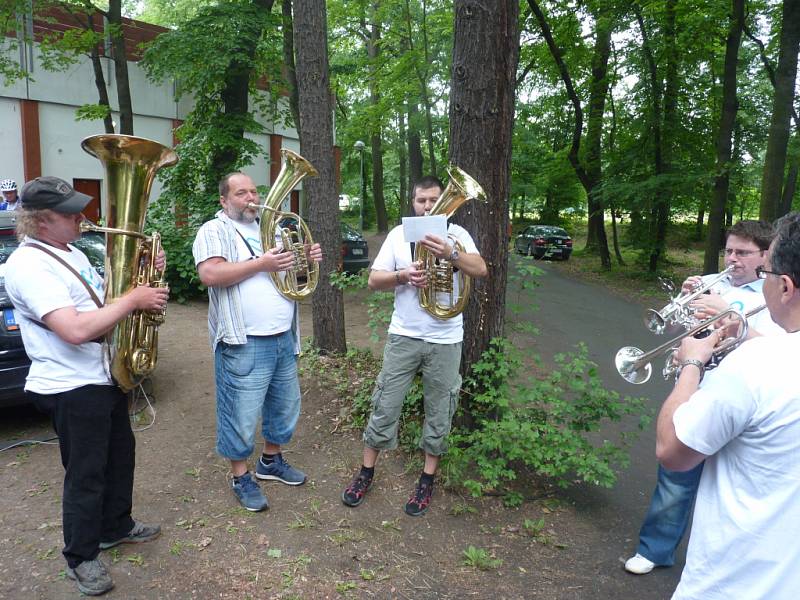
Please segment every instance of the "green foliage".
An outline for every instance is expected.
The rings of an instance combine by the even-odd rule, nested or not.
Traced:
[[[494,558],[484,549],[475,547],[471,545],[462,552],[463,560],[463,564],[480,570],[490,570],[498,568],[503,564],[503,560]]]
[[[561,486],[566,486],[576,477],[595,485],[611,487],[616,479],[615,468],[627,466],[629,460],[624,449],[629,434],[622,433],[619,446],[607,439],[595,444],[596,434],[605,422],[621,420],[624,416],[644,414],[644,399],[620,398],[617,393],[604,388],[596,373],[596,365],[588,359],[586,347],[581,343],[575,352],[555,356],[556,367],[543,376],[522,379],[520,373],[522,363],[519,351],[504,339],[494,339],[478,364],[474,364],[464,387],[470,402],[461,408],[462,413],[468,411],[473,427],[454,429],[451,435],[452,448],[442,463],[442,472],[449,482],[460,481],[474,496],[516,480],[523,468],[551,479]],[[648,419],[644,416],[638,424],[642,428]]]
[[[86,120],[104,120],[110,113],[110,107],[102,104],[86,104],[77,108],[75,112],[75,117],[77,121]]]

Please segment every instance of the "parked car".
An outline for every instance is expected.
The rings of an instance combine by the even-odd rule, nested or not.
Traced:
[[[365,268],[369,267],[370,262],[367,242],[362,235],[355,229],[345,223],[340,223],[341,235],[341,269],[346,273],[356,273]]]
[[[12,406],[24,404],[26,400],[23,390],[30,364],[30,360],[25,352],[18,324],[16,320],[12,304],[5,289],[4,273],[7,259],[18,246],[15,230],[14,213],[0,211],[0,309],[2,316],[0,323],[0,407]],[[84,251],[95,268],[102,275],[104,270],[105,250],[105,243],[103,234],[87,232],[74,245]]]
[[[572,251],[573,241],[567,232],[563,228],[547,225],[535,225],[527,227],[515,240],[515,249],[518,253],[532,256],[537,259],[550,258],[568,260]]]

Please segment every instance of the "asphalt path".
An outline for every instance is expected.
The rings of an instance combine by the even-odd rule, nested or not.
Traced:
[[[597,364],[598,374],[606,387],[626,396],[644,397],[654,412],[654,421],[631,446],[631,466],[620,473],[616,484],[611,490],[584,485],[571,489],[568,494],[593,533],[591,547],[574,550],[585,555],[586,568],[597,572],[595,590],[587,591],[586,598],[617,598],[658,599],[669,598],[677,585],[685,558],[686,538],[680,545],[675,567],[658,569],[646,576],[635,576],[624,572],[622,561],[634,553],[638,542],[638,533],[655,484],[657,465],[655,458],[655,415],[672,387],[661,375],[662,359],[656,360],[650,381],[641,385],[630,384],[618,374],[614,365],[614,356],[620,347],[632,345],[647,351],[669,339],[651,334],[642,323],[643,306],[614,294],[600,286],[565,277],[553,263],[538,262],[545,273],[537,279],[540,285],[533,291],[533,303],[513,319],[528,319],[540,330],[535,339],[535,350],[546,365],[555,353],[573,350],[580,341],[586,343],[589,358]],[[512,281],[506,301],[513,303],[517,289]]]

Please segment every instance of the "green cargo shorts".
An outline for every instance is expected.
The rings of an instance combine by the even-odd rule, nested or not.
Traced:
[[[372,396],[372,412],[363,436],[364,443],[375,450],[396,449],[399,420],[404,400],[416,374],[421,370],[424,396],[424,423],[419,447],[430,455],[441,456],[447,451],[447,438],[456,408],[461,382],[459,371],[463,343],[447,344],[437,344],[389,333],[384,350],[383,365]]]

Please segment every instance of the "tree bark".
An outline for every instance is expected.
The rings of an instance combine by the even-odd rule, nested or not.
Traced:
[[[293,24],[292,13],[292,0],[282,0],[282,36],[283,74],[289,90],[289,98],[290,110],[296,127],[299,127],[299,114],[297,84],[295,65]]]
[[[422,177],[423,158],[421,148],[421,140],[417,123],[419,115],[419,110],[415,99],[410,98],[408,102],[408,134],[407,138],[408,142],[409,178],[409,196],[413,188],[414,184]]]
[[[716,147],[716,174],[709,216],[709,225],[704,257],[703,273],[716,273],[719,269],[719,257],[726,206],[729,191],[732,150],[732,139],[738,106],[737,93],[737,78],[738,56],[744,24],[745,14],[744,0],[732,0],[732,11],[726,45],[722,87],[722,107]]]
[[[772,221],[781,215],[782,189],[789,136],[789,127],[794,95],[795,81],[797,72],[798,46],[800,42],[800,0],[784,0],[783,6],[779,61],[775,73],[775,92],[762,180],[760,208],[760,219],[768,221]]]
[[[304,183],[309,203],[309,226],[323,247],[324,259],[320,266],[319,284],[312,298],[314,343],[323,352],[346,353],[343,299],[342,291],[331,286],[329,274],[336,270],[340,245],[338,202],[333,155],[332,95],[330,90],[327,39],[327,18],[325,0],[295,0],[293,21],[299,106],[299,129],[301,154],[314,165],[319,173],[319,178],[307,178]]]
[[[470,231],[486,262],[489,272],[488,277],[476,282],[472,298],[464,312],[464,329],[466,333],[463,348],[462,373],[466,373],[488,347],[491,340],[504,334],[505,299],[507,277],[508,249],[507,231],[516,71],[519,59],[519,3],[515,0],[499,0],[490,4],[473,0],[455,0],[455,16],[453,60],[450,103],[450,161],[471,175],[484,187],[488,203],[473,202],[461,209],[454,219]]]
[[[94,77],[95,84],[99,100],[98,104],[107,107],[108,112],[104,119],[104,127],[107,134],[115,134],[113,118],[104,74],[102,67],[98,44],[92,47],[90,54]],[[86,28],[90,31],[94,31],[94,14],[86,14],[87,22]]]

